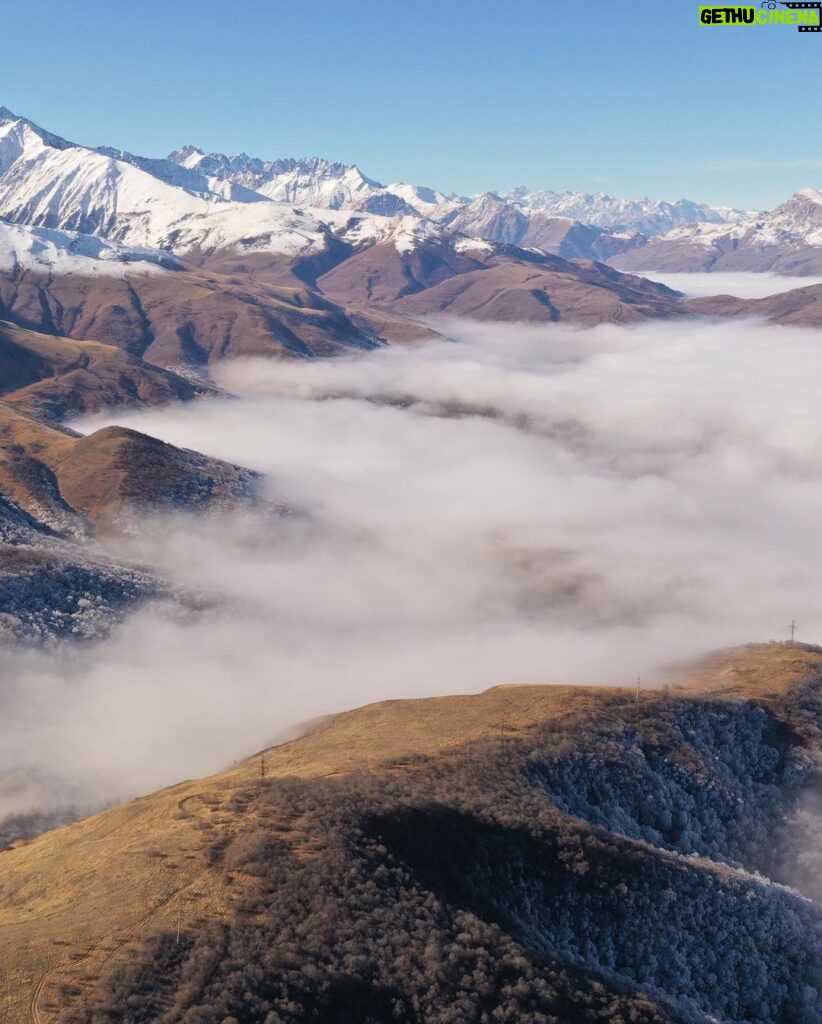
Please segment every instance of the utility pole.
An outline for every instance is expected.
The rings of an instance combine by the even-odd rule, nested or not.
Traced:
[[[793,646],[796,631],[797,627],[796,626],[795,620],[792,619],[790,626],[791,636],[790,642]]]
[[[640,690],[641,678],[642,677],[638,676],[636,682],[636,700],[639,701],[640,697]]]
[[[260,775],[261,781],[265,779],[266,770],[265,759],[265,755],[264,753],[261,754],[260,771]]]

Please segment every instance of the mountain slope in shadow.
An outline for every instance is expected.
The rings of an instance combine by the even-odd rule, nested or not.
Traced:
[[[818,1024],[822,1002],[818,845],[812,840],[822,738],[822,650],[806,646],[758,645],[732,653],[738,679],[727,678],[727,652],[669,688],[637,695],[613,688],[502,687],[476,697],[386,702],[321,723],[308,735],[209,780],[182,785],[7,851],[0,908],[8,964],[42,979],[35,1001],[39,1019],[75,1024],[151,1021],[254,1024],[296,1022],[581,1021]],[[47,906],[68,947],[46,958],[39,918]],[[22,996],[8,992],[7,1019],[23,1021]]]

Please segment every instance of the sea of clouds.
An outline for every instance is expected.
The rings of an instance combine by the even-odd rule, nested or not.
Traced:
[[[782,293],[799,288],[822,284],[822,277],[793,277],[770,272],[751,273],[747,272],[643,272],[642,277],[664,284],[684,294],[688,297],[702,297],[720,295],[730,295],[745,299],[756,299]]]
[[[214,372],[231,397],[84,420],[82,431],[114,421],[265,473],[269,496],[293,509],[292,514],[250,513],[198,519],[188,515],[144,522],[139,534],[109,544],[115,555],[153,566],[180,587],[214,599],[199,613],[170,614],[167,605],[143,607],[101,644],[61,650],[0,653],[4,684],[0,709],[9,726],[0,749],[0,772],[25,767],[39,779],[56,780],[79,804],[123,797],[217,769],[290,733],[306,720],[377,699],[475,691],[500,683],[582,682],[650,685],[664,678],[664,666],[721,645],[785,637],[793,617],[809,642],[822,635],[822,337],[818,332],[748,323],[677,322],[580,330],[563,326],[488,325],[451,321],[438,323],[445,340],[326,361],[233,361]]]

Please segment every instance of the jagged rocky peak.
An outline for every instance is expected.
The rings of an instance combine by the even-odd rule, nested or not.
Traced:
[[[192,165],[196,165],[199,159],[205,155],[203,150],[193,145],[185,145],[179,149],[172,151],[167,158],[169,161],[185,167]]]

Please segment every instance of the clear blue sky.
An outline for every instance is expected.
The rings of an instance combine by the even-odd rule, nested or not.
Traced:
[[[752,207],[771,207],[802,186],[822,186],[822,150],[817,91],[822,65],[822,34],[799,34],[794,27],[709,28],[698,25],[698,0],[413,0],[286,0],[34,0],[26,3],[0,2],[0,103],[73,141],[126,148],[144,155],[163,155],[185,142],[229,153],[244,151],[264,157],[315,154],[354,163],[380,181],[404,180],[462,193],[517,186],[602,190],[625,196],[681,197]]]

